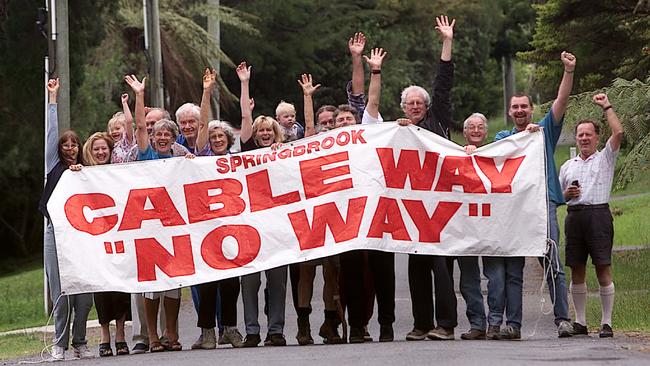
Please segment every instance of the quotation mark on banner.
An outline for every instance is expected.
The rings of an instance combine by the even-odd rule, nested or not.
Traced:
[[[469,211],[468,216],[473,217],[479,216],[479,204],[477,203],[469,203]],[[487,217],[491,216],[491,204],[487,203],[483,203],[482,205],[481,203],[481,216]]]
[[[104,242],[104,247],[107,255],[108,254],[121,254],[125,252],[124,249],[124,245],[123,241],[116,241],[115,243],[114,241],[115,250],[113,250],[113,243],[109,242]]]

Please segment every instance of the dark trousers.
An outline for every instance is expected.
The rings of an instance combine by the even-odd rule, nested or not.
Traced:
[[[394,253],[375,251],[356,250],[340,254],[341,272],[343,279],[342,288],[347,302],[348,312],[348,321],[351,327],[360,328],[367,324],[367,308],[368,300],[371,294],[364,282],[364,269],[370,269],[377,298],[378,312],[378,321],[380,325],[391,325],[395,320],[395,258]],[[364,260],[367,255],[367,268]]]
[[[239,276],[222,280],[206,283],[198,285],[200,298],[197,326],[201,328],[214,328],[216,325],[215,318],[215,314],[217,306],[216,301],[216,294],[218,289],[220,289],[222,310],[221,319],[224,326],[237,326],[237,302],[240,291],[240,287]]]
[[[408,264],[408,275],[414,321],[414,327],[420,330],[427,331],[434,328],[434,314],[438,326],[446,328],[453,328],[457,326],[457,315],[456,310],[457,302],[453,286],[453,280],[450,273],[449,265],[453,265],[453,257],[448,257],[432,255],[418,255],[410,254]],[[433,300],[432,271],[434,276],[433,281],[435,288],[435,309]]]

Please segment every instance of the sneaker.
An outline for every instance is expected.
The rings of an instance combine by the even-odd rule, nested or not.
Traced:
[[[222,336],[221,335],[222,343],[219,344],[229,344],[235,348],[239,348],[243,347],[243,338],[241,334],[235,326],[231,328],[226,328]]]
[[[143,343],[136,343],[132,350],[131,349],[131,354],[142,354],[148,351],[149,349],[148,345],[147,345]]]
[[[486,332],[482,330],[476,329],[471,329],[467,332],[461,334],[461,339],[466,340],[485,340],[486,338]]]
[[[445,328],[439,326],[428,332],[427,336],[429,339],[436,340],[453,340],[454,338],[454,328]]]
[[[428,331],[421,330],[416,328],[412,328],[414,329],[406,335],[406,340],[409,341],[418,341],[423,340],[426,338]]]
[[[571,337],[573,333],[573,327],[570,322],[566,321],[561,321],[557,328],[558,330],[558,337],[560,338]]]
[[[599,334],[599,337],[602,338],[609,338],[613,337],[613,330],[609,324],[603,324],[601,327]]]
[[[73,345],[74,358],[81,359],[88,359],[93,358],[96,356],[88,349],[87,345],[83,344],[75,347]]]
[[[243,344],[242,347],[257,347],[258,345],[261,341],[261,339],[259,334],[247,334],[247,335]]]
[[[286,340],[283,334],[279,333],[276,333],[272,334],[268,334],[264,342],[264,346],[286,346]]]
[[[363,328],[354,327],[350,327],[349,339],[349,343],[364,343],[364,332]]]
[[[201,348],[203,341],[203,335],[202,333],[192,345],[191,348],[192,350],[201,349]],[[135,346],[134,349],[135,351]]]
[[[215,329],[213,328],[202,328],[202,342],[200,348],[203,349],[215,349],[216,347],[216,340]]]
[[[491,340],[499,340],[500,326],[493,325],[489,325],[486,334],[486,339]]]
[[[521,338],[521,334],[520,329],[509,325],[507,325],[499,332],[498,337],[499,340],[520,340]]]
[[[587,335],[589,334],[587,326],[574,322],[572,326],[573,328],[573,335]]]
[[[394,339],[394,333],[392,325],[380,325],[380,331],[379,342],[392,342]]]
[[[65,349],[62,347],[55,345],[52,347],[51,354],[51,360],[53,361],[57,361],[64,360],[65,358]]]

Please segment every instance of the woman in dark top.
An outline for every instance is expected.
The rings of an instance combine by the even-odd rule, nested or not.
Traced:
[[[88,350],[86,336],[86,322],[93,300],[91,294],[66,295],[61,293],[61,287],[54,231],[47,208],[47,203],[63,173],[72,165],[78,164],[81,160],[80,145],[80,140],[76,133],[70,130],[66,131],[59,136],[58,132],[57,107],[56,101],[59,84],[58,79],[50,79],[48,83],[49,100],[48,111],[48,127],[46,133],[46,159],[47,181],[39,205],[39,209],[47,219],[47,226],[44,239],[44,260],[50,297],[54,305],[53,314],[55,333],[51,355],[53,360],[63,360],[69,341],[69,325],[73,309],[72,344],[75,358],[89,358],[93,357],[92,353]]]

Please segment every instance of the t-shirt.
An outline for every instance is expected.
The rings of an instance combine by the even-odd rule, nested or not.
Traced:
[[[561,205],[565,203],[559,181],[554,158],[554,152],[561,133],[564,115],[557,125],[553,119],[552,108],[541,121],[537,122],[543,129],[546,159],[547,185],[549,199],[556,204]],[[495,137],[495,142],[520,132],[515,127],[511,130],[503,130],[497,133]]]
[[[137,149],[137,143],[134,137],[130,143],[127,138],[126,133],[123,133],[119,141],[115,144],[111,154],[111,163],[124,163],[130,161],[129,158],[131,151],[134,147]]]
[[[147,150],[142,151],[138,151],[137,161],[150,160],[154,160],[158,159],[169,158],[173,156],[170,154],[160,154],[152,148],[150,144],[149,144],[146,149]]]

